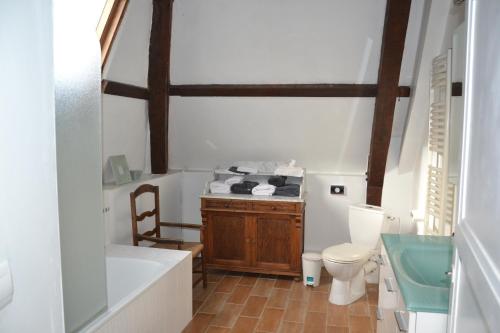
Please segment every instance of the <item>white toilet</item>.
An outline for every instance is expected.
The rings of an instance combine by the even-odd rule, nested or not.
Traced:
[[[384,211],[380,207],[363,204],[349,206],[349,227],[351,242],[333,246],[326,248],[322,253],[322,257],[325,268],[333,277],[329,300],[332,304],[343,305],[350,304],[365,294],[365,273],[374,272],[377,268],[376,262],[368,260],[378,253],[380,235],[385,221]]]

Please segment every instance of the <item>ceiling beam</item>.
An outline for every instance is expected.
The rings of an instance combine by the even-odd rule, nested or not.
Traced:
[[[201,97],[205,96],[212,97],[377,97],[377,84],[213,84],[211,85],[169,85],[169,96]],[[408,97],[410,92],[410,87],[399,87],[398,94],[399,97]]]
[[[170,51],[172,14],[173,0],[153,0],[153,9],[151,29],[149,51],[148,83],[149,97],[148,110],[150,130],[151,170],[152,174],[163,174],[167,172],[168,168],[168,138],[169,100],[168,87],[169,83]]]
[[[227,85],[170,85],[168,88],[169,96],[202,97],[206,96],[213,97],[311,97],[376,97],[376,93],[372,91],[371,85],[357,84],[296,84],[290,85],[286,84],[242,85],[229,84]],[[102,82],[102,92],[105,94],[138,99],[149,100],[149,89],[125,83],[103,79]],[[462,96],[462,82],[452,82],[452,97]],[[409,86],[398,86],[398,97],[410,97],[411,89]],[[348,89],[344,86],[354,86],[353,90]]]
[[[107,80],[102,80],[102,92],[105,94],[125,97],[138,99],[149,100],[149,92],[147,88],[140,87],[123,83]]]
[[[384,28],[382,42],[380,60],[378,79],[378,90],[375,103],[375,108],[372,129],[369,160],[367,174],[367,194],[366,201],[368,204],[379,205],[381,204],[382,193],[387,159],[392,129],[395,105],[399,92],[398,86],[407,28],[411,4],[411,0],[387,0]]]

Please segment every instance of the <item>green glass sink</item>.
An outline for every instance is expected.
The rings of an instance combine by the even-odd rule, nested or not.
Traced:
[[[409,235],[389,234],[383,234],[382,239],[386,249],[400,289],[404,299],[407,310],[418,312],[448,313],[448,307],[451,278],[446,273],[451,270],[453,251],[453,246],[451,237]]]
[[[406,248],[401,252],[400,258],[401,266],[408,277],[417,283],[428,286],[436,287],[449,288],[450,286],[451,278],[446,273],[451,264],[453,252],[451,247],[444,245],[436,245],[432,244],[425,247],[424,248],[413,246]]]

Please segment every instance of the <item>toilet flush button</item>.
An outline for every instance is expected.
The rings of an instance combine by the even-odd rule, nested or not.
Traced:
[[[330,189],[330,193],[333,194],[337,195],[344,194],[345,192],[345,187],[341,185],[331,185]]]
[[[0,310],[12,301],[13,293],[13,288],[11,275],[9,265],[7,260],[2,260],[0,263]]]

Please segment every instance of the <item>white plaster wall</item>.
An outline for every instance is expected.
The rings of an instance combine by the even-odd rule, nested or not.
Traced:
[[[305,230],[304,250],[309,251],[320,252],[325,248],[332,245],[346,242],[350,242],[348,222],[348,205],[364,202],[366,197],[366,183],[364,175],[356,175],[349,176],[330,174],[307,174],[307,186]],[[330,195],[330,185],[338,185],[344,185],[346,190],[345,195]]]
[[[149,165],[149,161],[146,161],[146,151],[149,150],[149,141],[147,137],[148,131],[147,101],[110,95],[103,94],[102,99],[102,117],[103,135],[102,133],[103,149],[104,181],[108,182],[112,177],[108,160],[109,156],[125,154],[127,158],[129,168],[143,170]]]
[[[112,49],[110,54],[102,77],[111,80],[143,87],[147,87],[148,58],[149,50],[149,42],[152,14],[152,1],[148,0],[130,0],[126,12],[114,41]]]
[[[109,181],[111,177],[108,161],[109,156],[122,154],[126,155],[130,169],[150,170],[149,149],[147,107],[147,101],[103,94],[102,102],[103,118],[103,160],[104,180]],[[152,11],[152,0],[130,0],[128,7],[117,34],[106,65],[103,72],[102,78],[147,88],[148,56]]]
[[[401,137],[392,137],[390,145],[383,190],[382,199],[382,206],[388,215],[399,218],[400,225],[400,230],[398,224],[396,231],[400,231],[404,233],[409,232],[416,231],[416,226],[412,223],[411,212],[413,208],[414,184],[414,172],[408,172],[402,173],[398,167],[398,163],[401,141]]]
[[[0,122],[0,154],[2,158],[0,169],[2,190],[0,194],[0,208],[2,215],[0,222],[0,261],[9,260],[14,288],[13,301],[0,311],[0,332],[41,332],[60,333],[64,332],[61,265],[58,207],[55,126],[52,9],[52,1],[28,0],[24,1],[0,1],[0,43],[4,52],[0,53],[0,111],[2,118]]]
[[[171,57],[172,63],[171,80],[174,84],[197,83],[305,83],[310,82],[333,83],[375,83],[377,79],[382,31],[385,14],[385,0],[314,0],[310,1],[294,0],[217,0],[213,1],[197,0],[174,1],[174,14]]]
[[[370,98],[201,98],[191,98],[173,97],[171,102],[169,140],[170,146],[170,167],[176,169],[211,169],[221,163],[239,160],[283,160],[296,159],[298,164],[312,171],[347,173],[364,173],[366,169],[373,113],[374,99]]]

